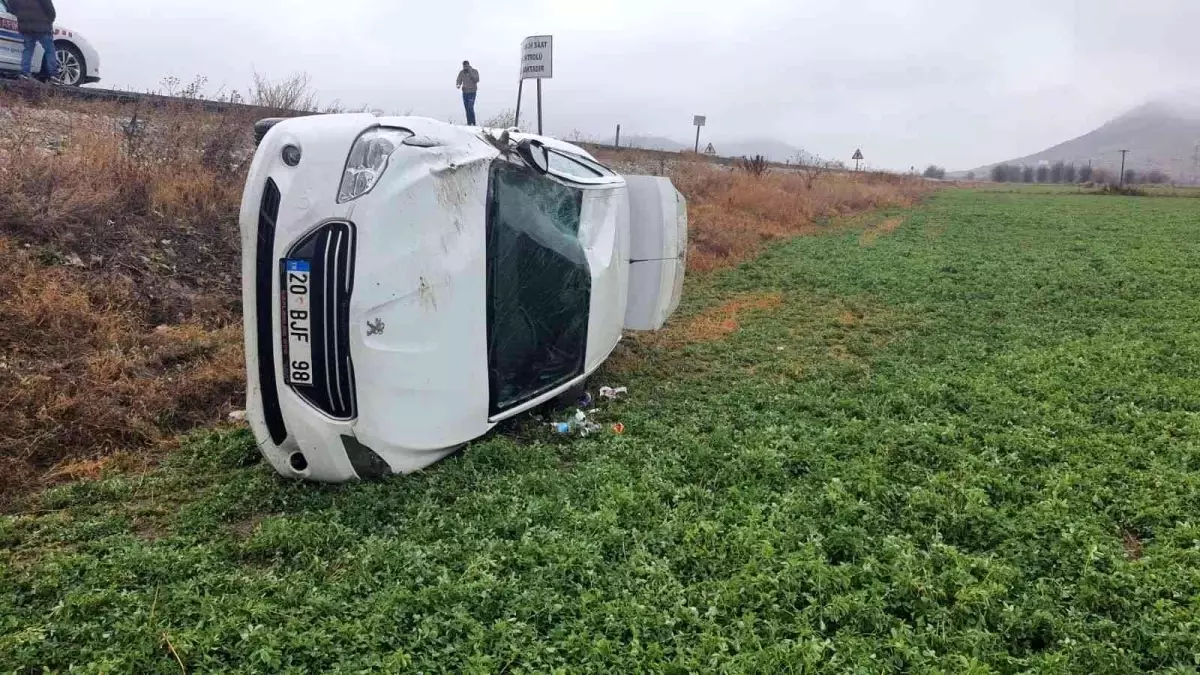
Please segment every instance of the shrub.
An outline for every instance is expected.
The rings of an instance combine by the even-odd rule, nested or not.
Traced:
[[[311,87],[311,77],[308,73],[300,72],[294,73],[280,80],[272,80],[255,71],[253,75],[253,82],[248,98],[249,104],[282,113],[287,112],[316,112],[321,109],[316,94]]]
[[[751,157],[743,157],[735,161],[735,167],[756,178],[760,178],[768,173],[770,169],[769,161],[762,155],[758,155]]]
[[[945,168],[930,164],[924,171],[922,175],[926,178],[941,180],[945,178],[946,171]]]

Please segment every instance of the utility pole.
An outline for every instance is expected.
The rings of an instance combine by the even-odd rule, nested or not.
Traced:
[[[1125,160],[1126,154],[1128,150],[1123,149],[1118,151],[1122,154],[1121,168],[1119,180],[1119,184],[1122,188],[1124,186],[1125,176]]]

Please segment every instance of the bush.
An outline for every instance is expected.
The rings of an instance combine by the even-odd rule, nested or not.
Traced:
[[[311,76],[303,72],[294,73],[281,80],[273,81],[255,71],[253,75],[254,81],[249,93],[248,100],[250,104],[281,113],[292,112],[318,112],[320,108],[316,93],[311,86]]]
[[[1071,184],[1076,182],[1077,178],[1077,171],[1076,167],[1072,162],[1065,165],[1062,177],[1062,182]]]
[[[946,171],[945,168],[930,164],[924,171],[922,175],[926,178],[941,180],[945,178]]]
[[[1091,165],[1089,164],[1079,168],[1078,177],[1079,182],[1086,183],[1094,181],[1093,169]]]
[[[1037,183],[1046,183],[1049,181],[1050,173],[1049,167],[1045,165],[1039,165],[1035,171],[1035,179]]]
[[[755,177],[760,178],[769,172],[770,165],[767,159],[762,155],[758,155],[751,157],[743,157],[735,161],[735,167]]]

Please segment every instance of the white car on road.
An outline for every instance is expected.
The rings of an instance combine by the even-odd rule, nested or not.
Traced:
[[[98,53],[82,35],[68,28],[56,26],[53,32],[57,55],[60,65],[60,75],[57,81],[65,85],[76,86],[100,80],[100,61]],[[16,74],[20,72],[23,49],[23,37],[18,31],[17,18],[9,11],[5,0],[0,0],[0,71]],[[41,73],[44,63],[44,52],[38,45],[33,58],[33,70],[35,74]]]

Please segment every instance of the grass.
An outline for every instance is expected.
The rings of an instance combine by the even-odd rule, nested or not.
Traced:
[[[1195,212],[1190,200],[992,193],[959,190],[939,192],[920,208],[858,217],[853,223],[775,246],[756,261],[691,281],[682,311],[665,334],[630,341],[597,384],[628,384],[632,394],[601,414],[628,427],[625,434],[563,440],[531,420],[511,434],[495,435],[422,474],[376,483],[327,488],[280,481],[262,464],[246,431],[198,433],[156,471],[118,471],[44,492],[30,513],[0,519],[0,669],[96,672],[453,672],[1194,672],[1200,662],[1200,277]]]

